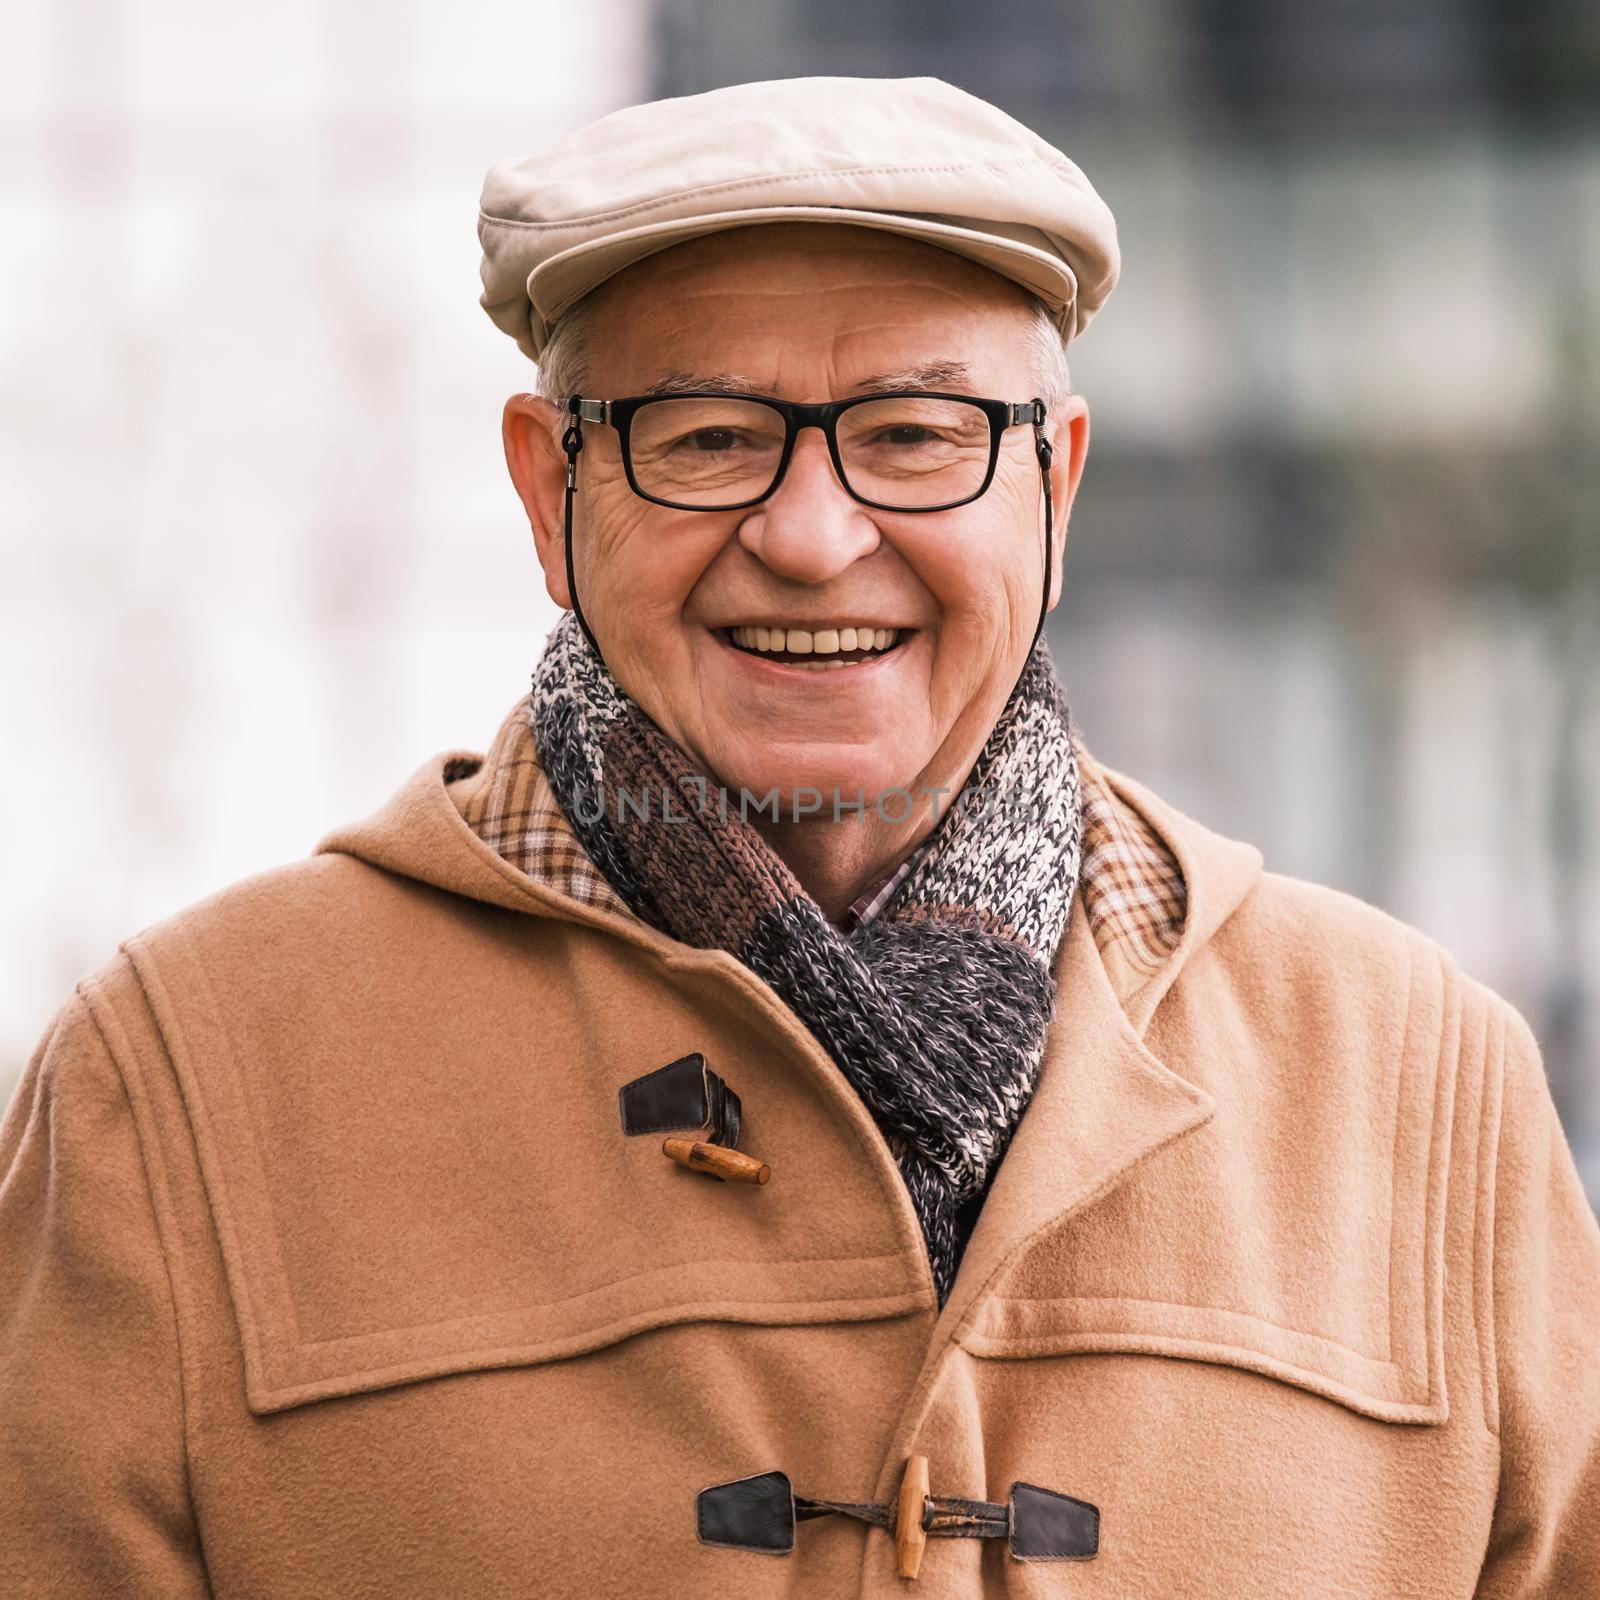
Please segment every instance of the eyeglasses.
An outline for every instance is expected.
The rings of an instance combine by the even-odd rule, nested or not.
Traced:
[[[1032,425],[1044,505],[1044,581],[1034,645],[1043,631],[1051,587],[1053,499],[1050,481],[1052,447],[1044,433],[1046,406],[1041,398],[1019,403],[930,391],[906,390],[836,402],[800,404],[722,391],[628,397],[609,401],[572,396],[566,406],[571,419],[561,441],[566,465],[563,519],[566,581],[578,623],[598,659],[605,659],[578,601],[574,553],[573,516],[583,421],[607,424],[618,430],[627,482],[638,497],[670,508],[701,511],[737,510],[758,504],[777,488],[789,464],[799,430],[815,426],[823,431],[836,473],[851,498],[877,509],[907,512],[941,511],[969,503],[986,493],[995,473],[1001,436],[1011,426]]]
[[[778,487],[791,460],[798,432],[810,426],[822,430],[840,483],[858,503],[889,511],[928,512],[954,508],[982,497],[993,480],[1003,433],[1013,426],[1033,425],[1042,467],[1048,463],[1048,446],[1042,437],[1045,403],[1038,398],[1019,403],[932,391],[906,390],[818,404],[801,404],[710,390],[664,396],[637,396],[611,400],[570,398],[567,408],[574,421],[564,442],[569,458],[569,485],[581,439],[579,421],[602,423],[617,429],[626,478],[635,495],[658,505],[681,510],[730,511],[757,505]]]

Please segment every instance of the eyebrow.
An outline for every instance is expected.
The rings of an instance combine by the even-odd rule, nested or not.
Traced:
[[[958,361],[937,361],[861,379],[854,387],[854,392],[863,393],[884,392],[902,389],[936,388],[954,384],[970,384],[970,371],[966,364]]]
[[[892,392],[897,390],[937,388],[953,385],[970,386],[970,368],[960,361],[937,361],[894,371],[872,375],[858,380],[849,391],[852,395]],[[653,396],[668,396],[708,390],[733,392],[771,399],[770,390],[746,376],[728,373],[695,373],[680,370],[668,373],[647,387],[643,393]]]
[[[733,391],[767,398],[768,392],[753,380],[734,374],[723,373],[703,374],[675,370],[650,385],[642,393],[654,396],[666,396],[704,390]]]

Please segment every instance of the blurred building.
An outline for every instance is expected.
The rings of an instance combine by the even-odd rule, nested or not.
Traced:
[[[372,808],[434,750],[481,747],[519,692],[553,616],[499,455],[498,407],[531,373],[477,309],[475,201],[483,169],[620,103],[752,78],[827,73],[940,76],[998,102],[1082,164],[1120,219],[1124,278],[1071,360],[1094,425],[1053,638],[1076,716],[1095,752],[1211,824],[1260,844],[1271,868],[1347,888],[1428,931],[1529,1015],[1593,1197],[1600,1183],[1600,12],[1575,0],[1340,0],[1319,9],[1255,0],[949,4],[949,0],[599,0],[587,6],[293,0],[256,14],[183,0],[22,0],[0,75],[0,249],[6,557],[0,710],[15,757],[5,799],[0,1098],[70,985],[132,931],[246,872],[301,855],[331,825]]]

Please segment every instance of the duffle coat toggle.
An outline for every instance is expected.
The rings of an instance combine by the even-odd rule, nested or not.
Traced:
[[[764,1184],[770,1180],[770,1167],[764,1162],[736,1148],[743,1123],[740,1096],[709,1066],[703,1053],[692,1052],[622,1085],[618,1092],[623,1133],[630,1135],[686,1129],[704,1133],[702,1139],[670,1135],[662,1142],[663,1153],[687,1168],[725,1181]]]
[[[696,1529],[701,1542],[784,1555],[793,1551],[797,1522],[831,1514],[849,1515],[890,1532],[895,1539],[898,1575],[916,1579],[928,1537],[1007,1538],[1013,1560],[1091,1560],[1099,1550],[1099,1511],[1094,1505],[1034,1484],[1014,1481],[1006,1503],[930,1494],[928,1458],[914,1453],[906,1461],[897,1502],[849,1502],[795,1495],[789,1476],[777,1469],[701,1489],[696,1502]]]

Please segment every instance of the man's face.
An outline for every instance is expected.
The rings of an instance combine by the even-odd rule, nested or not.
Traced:
[[[626,484],[616,431],[588,423],[578,473],[573,555],[580,603],[615,679],[715,780],[760,794],[808,787],[872,799],[891,787],[955,789],[966,776],[1022,667],[1039,617],[1043,580],[1043,493],[1031,426],[1008,429],[989,491],[974,503],[931,513],[880,511],[853,500],[836,477],[821,431],[801,432],[783,482],[761,505],[725,513],[667,509],[637,497]],[[885,388],[920,387],[1023,402],[1038,391],[1029,344],[1034,315],[1026,295],[1003,278],[948,252],[886,233],[846,226],[788,224],[727,231],[649,257],[598,289],[585,396],[603,399],[648,393],[656,385],[744,389],[793,402],[843,399]],[[549,404],[520,396],[507,408],[507,456],[532,519],[551,597],[569,607],[561,534],[563,461],[555,444],[565,420]],[[1056,600],[1068,512],[1088,444],[1087,406],[1076,395],[1058,403],[1046,428],[1055,450]],[[774,659],[775,630],[812,637],[872,633],[874,655],[837,667]]]

